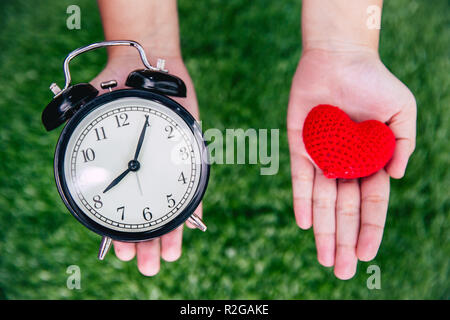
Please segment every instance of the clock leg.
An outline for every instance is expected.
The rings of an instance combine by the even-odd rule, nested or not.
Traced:
[[[102,238],[99,250],[98,257],[99,260],[103,260],[111,246],[112,240],[111,238],[104,236]]]
[[[188,219],[189,222],[197,228],[204,232],[206,231],[207,227],[201,219],[194,213]]]

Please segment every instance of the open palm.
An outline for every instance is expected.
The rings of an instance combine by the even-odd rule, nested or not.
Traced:
[[[138,267],[141,273],[148,276],[156,275],[159,271],[160,267],[160,257],[167,261],[175,261],[180,257],[182,249],[182,238],[183,226],[181,226],[160,238],[148,241],[136,243],[114,241],[114,248],[117,257],[124,261],[132,260],[136,254]],[[144,69],[143,65],[137,57],[132,55],[124,55],[126,56],[115,57],[113,61],[110,61],[102,72],[94,79],[90,82],[100,91],[100,94],[106,92],[100,88],[100,83],[111,80],[116,80],[118,83],[117,89],[121,89],[125,88],[125,82],[130,72],[137,69]],[[185,67],[181,57],[163,57],[166,61],[166,66],[170,73],[179,77],[185,82],[187,91],[187,98],[173,98],[182,105],[198,120],[199,116],[197,101],[192,81]],[[200,218],[202,215],[202,207],[201,203],[195,212]],[[150,62],[156,66],[155,60],[150,57]]]
[[[389,195],[389,177],[400,178],[404,175],[408,159],[415,147],[416,105],[414,97],[407,87],[388,71],[374,51],[362,50],[351,52],[332,52],[321,50],[310,50],[303,53],[293,80],[288,110],[287,124],[291,161],[291,169],[295,217],[300,228],[307,229],[313,226],[319,263],[329,267],[334,266],[334,274],[341,279],[349,279],[355,274],[358,260],[367,261],[375,257],[381,242],[387,211]],[[309,111],[318,104],[328,104],[338,106],[357,122],[374,119],[388,124],[396,137],[396,146],[393,157],[385,168],[366,178],[349,180],[341,179],[327,179],[311,160],[306,151],[302,138],[302,129],[304,121]]]

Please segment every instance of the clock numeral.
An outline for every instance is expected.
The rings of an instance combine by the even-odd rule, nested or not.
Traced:
[[[167,197],[168,207],[168,208],[172,208],[174,207],[176,203],[174,199],[170,197],[172,197],[172,194],[170,194],[165,197]]]
[[[123,206],[117,208],[117,213],[121,214],[121,220],[124,220],[124,217],[125,207]]]
[[[182,184],[186,184],[186,180],[183,172],[182,171],[178,179],[179,182],[182,182]]]
[[[181,160],[187,160],[189,157],[189,153],[186,147],[181,147],[183,148],[180,148]]]
[[[122,113],[119,115],[115,115],[116,123],[117,121],[117,126],[118,128],[129,125],[130,123],[126,120],[128,120],[128,115],[126,113]]]
[[[95,153],[93,149],[91,148],[89,148],[85,150],[82,150],[83,158],[84,158],[84,162],[93,161],[95,158]]]
[[[103,202],[101,201],[101,197],[98,195],[97,195],[93,197],[94,205],[95,208],[98,209],[99,209],[103,207]]]
[[[149,207],[145,207],[143,210],[143,216],[146,221],[150,221],[152,218],[152,213],[150,211]]]
[[[96,128],[94,129],[97,137],[97,141],[104,140],[102,139],[107,139],[104,128],[105,127],[101,127],[100,130]]]
[[[165,131],[169,133],[168,134],[167,138],[170,139],[175,137],[175,135],[173,133],[174,128],[171,126],[169,125],[165,127]]]

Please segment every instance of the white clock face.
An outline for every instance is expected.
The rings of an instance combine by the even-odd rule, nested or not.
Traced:
[[[130,232],[142,232],[159,228],[177,217],[190,203],[198,187],[202,170],[201,147],[186,122],[176,113],[158,102],[135,97],[126,97],[109,102],[97,108],[84,117],[74,130],[68,142],[64,158],[64,174],[67,187],[75,203],[91,219],[103,226],[117,231]],[[142,135],[142,143],[139,151],[138,144]]]

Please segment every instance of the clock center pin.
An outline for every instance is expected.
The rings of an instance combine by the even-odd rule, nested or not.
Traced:
[[[140,169],[140,165],[139,161],[135,160],[131,160],[130,162],[129,160],[128,166],[129,170],[135,172],[139,170]]]

